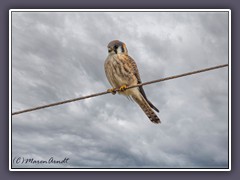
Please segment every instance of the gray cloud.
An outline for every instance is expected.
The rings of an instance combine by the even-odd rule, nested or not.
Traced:
[[[30,167],[34,168],[51,167],[104,167],[108,168],[117,167],[125,167],[184,168],[217,168],[222,167],[227,168],[228,160],[228,76],[227,68],[213,71],[147,86],[144,87],[149,98],[160,110],[159,116],[163,123],[159,125],[152,124],[137,105],[126,98],[118,95],[107,95],[19,115],[12,117],[12,147],[13,157],[21,157],[45,160],[51,157],[58,159],[70,158],[69,163],[61,165],[55,164],[14,164],[14,167]],[[146,81],[199,69],[228,62],[228,32],[227,13],[223,12],[210,13],[204,12],[162,12],[156,13],[126,12],[13,12],[12,31],[12,107],[14,111],[103,91],[110,87],[105,76],[103,67],[104,61],[107,56],[107,43],[115,38],[124,41],[127,45],[130,55],[136,60],[141,75],[142,81]]]

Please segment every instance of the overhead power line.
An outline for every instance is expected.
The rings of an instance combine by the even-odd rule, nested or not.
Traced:
[[[177,75],[167,77],[151,81],[146,82],[139,84],[127,87],[126,89],[128,89],[136,87],[143,86],[151,84],[160,82],[165,81],[182,77],[191,75],[208,71],[221,68],[226,67],[229,65],[227,64],[222,64],[224,65],[220,65],[203,69],[198,70],[185,73]],[[53,103],[45,105],[35,107],[19,111],[11,113],[13,114],[11,115],[15,115],[24,113],[37,110],[46,108],[55,106],[72,102],[81,100],[98,96],[104,95],[109,93],[111,92],[105,91],[103,92],[97,93],[85,96],[80,97],[67,100]],[[116,89],[116,91],[119,91],[119,89]]]

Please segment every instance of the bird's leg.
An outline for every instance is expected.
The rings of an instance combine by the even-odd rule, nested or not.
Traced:
[[[122,85],[119,89],[121,91],[125,91],[127,87],[126,85]]]
[[[108,89],[107,92],[109,92],[113,94],[114,96],[116,93],[117,88],[110,88],[112,89]],[[127,87],[127,85],[122,85],[119,89],[119,91],[125,91]]]
[[[113,94],[114,96],[116,93],[116,89],[118,88],[110,88],[112,89],[108,89],[107,92],[109,92]]]

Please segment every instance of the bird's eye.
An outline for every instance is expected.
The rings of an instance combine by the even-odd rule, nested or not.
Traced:
[[[119,47],[116,45],[115,44],[114,49],[117,49]]]

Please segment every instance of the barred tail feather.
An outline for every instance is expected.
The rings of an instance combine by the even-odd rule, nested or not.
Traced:
[[[155,113],[150,106],[143,96],[139,93],[138,95],[132,95],[133,100],[138,104],[147,116],[151,121],[152,122],[157,124],[161,122],[157,115]]]

